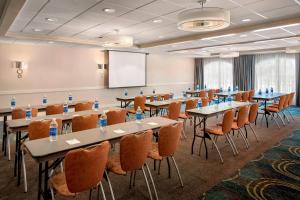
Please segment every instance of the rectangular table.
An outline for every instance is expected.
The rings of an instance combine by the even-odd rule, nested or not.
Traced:
[[[174,102],[178,102],[179,101],[183,103],[184,103],[189,100],[195,99],[199,99],[200,98],[193,97],[189,97],[187,98],[183,98],[173,99],[161,101],[146,102],[145,105],[146,106],[150,108],[150,117],[154,115],[155,114],[157,116],[159,112],[160,109],[168,107],[170,103]],[[152,113],[152,109],[156,110],[155,111],[155,113]]]
[[[225,103],[226,97],[230,96],[234,96],[239,93],[243,93],[245,91],[229,91],[231,92],[227,91],[223,91],[225,92],[221,92],[214,94],[217,95],[219,100],[220,100],[220,96],[221,98],[222,96]]]
[[[204,141],[205,148],[206,154],[206,159],[208,158],[208,154],[206,142],[205,138],[211,139],[209,135],[209,134],[206,133],[206,122],[207,118],[214,116],[220,113],[222,113],[228,110],[234,109],[245,106],[248,106],[252,104],[251,102],[241,102],[233,101],[231,102],[224,102],[222,103],[209,106],[187,110],[188,114],[193,116],[194,118],[194,135],[191,150],[192,155],[193,153],[194,145],[196,137],[201,137]],[[197,134],[196,129],[197,131],[197,126],[198,126],[202,125],[200,124],[203,123],[203,135],[201,135]],[[203,121],[200,121],[197,125],[196,119],[197,117],[201,117]]]
[[[34,160],[39,163],[39,168],[38,195],[38,199],[40,199],[42,194],[43,194],[45,200],[49,199],[48,186],[48,173],[50,169],[56,166],[48,164],[50,160],[57,160],[53,162],[57,164],[65,155],[68,151],[80,148],[88,147],[94,145],[98,144],[104,141],[108,141],[117,139],[130,134],[137,134],[150,129],[156,130],[163,126],[170,125],[178,123],[177,121],[164,118],[160,117],[154,117],[143,119],[140,124],[135,121],[131,121],[123,123],[113,125],[102,128],[91,129],[67,134],[58,136],[56,141],[50,143],[49,138],[38,139],[30,141],[26,141],[24,144],[29,153]],[[77,139],[80,143],[73,145],[69,145],[66,141],[73,139]],[[46,192],[42,192],[42,185],[43,174],[44,172],[44,190]],[[116,133],[115,131],[119,129],[125,131],[122,133]]]
[[[203,89],[201,90],[188,90],[187,89],[186,94],[189,94],[191,97],[196,96],[197,96],[197,93],[198,95],[200,91],[205,91],[206,92],[209,90],[207,89]]]
[[[256,93],[252,98],[255,100],[260,101],[264,101],[264,114],[266,121],[267,129],[269,126],[268,127],[269,123],[268,125],[268,119],[267,115],[271,115],[270,114],[267,110],[267,102],[281,97],[282,96],[287,95],[284,93],[272,93],[274,94],[270,93],[268,94],[264,93],[260,94]]]
[[[6,124],[9,130],[10,131],[6,134],[10,134],[12,133],[16,134],[16,138],[15,142],[16,142],[15,148],[16,146],[15,155],[15,162],[14,175],[18,177],[18,186],[20,183],[20,176],[21,168],[20,170],[21,164],[20,162],[21,158],[21,141],[25,139],[26,138],[21,138],[21,132],[27,130],[28,126],[29,126],[30,122],[40,120],[51,119],[53,118],[62,119],[63,123],[70,122],[73,118],[77,116],[81,116],[93,114],[98,114],[99,116],[103,114],[103,112],[107,112],[108,110],[112,110],[121,109],[117,107],[109,107],[107,108],[101,108],[97,110],[91,110],[75,112],[69,112],[65,114],[48,115],[44,116],[38,116],[33,118],[29,120],[23,119],[10,120],[6,121]]]
[[[116,97],[116,100],[121,102],[120,103],[121,108],[125,108],[129,106],[132,101],[133,103],[135,96],[127,96],[123,95],[119,97]],[[146,96],[147,100],[148,99],[152,96],[156,95],[157,96],[162,96],[168,94],[170,94],[172,96],[174,95],[171,93],[162,93],[160,94],[154,94],[148,95],[144,95],[142,96]],[[138,94],[137,96],[139,96]],[[141,97],[141,94],[140,95]]]

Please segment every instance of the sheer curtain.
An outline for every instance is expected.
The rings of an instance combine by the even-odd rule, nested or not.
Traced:
[[[263,92],[267,88],[273,87],[275,92],[292,92],[296,91],[296,67],[295,63],[296,56],[293,54],[277,53],[279,54],[270,54],[256,55],[255,60],[255,89],[257,90],[262,89]]]
[[[221,58],[205,58],[204,61],[204,84],[206,84],[208,89],[209,88],[218,88],[222,87],[223,88],[228,88],[230,85],[232,88],[233,82],[233,59],[231,58],[225,58],[227,59]]]

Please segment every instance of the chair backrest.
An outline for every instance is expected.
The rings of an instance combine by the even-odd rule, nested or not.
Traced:
[[[111,125],[120,123],[124,123],[126,119],[126,117],[127,111],[125,109],[121,109],[119,110],[113,110],[109,111],[106,113],[107,119],[107,125]]]
[[[206,91],[202,90],[200,91],[199,92],[199,97],[203,98],[206,97]]]
[[[225,112],[223,117],[222,128],[222,132],[225,134],[230,132],[232,128],[232,125],[234,117],[233,110],[229,110]]]
[[[159,132],[158,147],[159,155],[164,157],[167,156],[172,156],[175,152],[179,143],[180,139],[180,137],[183,126],[182,122],[181,122],[174,125],[170,125],[166,126],[160,128]]]
[[[99,184],[103,177],[104,172],[108,159],[109,147],[109,143],[110,142],[106,141],[90,149],[79,149],[73,150],[67,153],[65,157],[65,169],[66,183],[68,188],[70,192],[74,193],[78,193],[94,188]]]
[[[242,100],[243,102],[247,102],[249,99],[249,92],[247,91],[245,92],[243,92],[242,95]]]
[[[12,110],[12,120],[19,119],[24,119],[26,116],[26,111],[24,109],[20,108],[16,108]],[[31,110],[32,114],[31,112],[32,117],[37,117],[38,111],[38,109],[36,108],[31,108]]]
[[[247,123],[249,114],[249,107],[247,106],[242,106],[244,107],[240,107],[238,113],[237,121],[237,125],[239,128],[244,126]]]
[[[253,101],[253,97],[255,94],[255,90],[250,90],[249,93],[249,99],[248,97],[249,102],[252,102]]]
[[[204,107],[208,106],[209,102],[209,99],[205,97],[203,98],[201,98],[202,106],[203,107]]]
[[[291,94],[288,105],[290,105],[288,106],[292,105],[295,94],[295,92],[291,92],[293,93],[289,93]]]
[[[93,106],[93,102],[81,102],[83,103],[79,103],[75,104],[75,112],[88,110],[92,110]]]
[[[289,102],[291,97],[291,93],[289,94],[287,94],[286,97],[283,107],[283,108],[287,108],[289,106]]]
[[[208,92],[208,98],[210,102],[214,97],[215,91],[214,89],[210,89]]]
[[[72,132],[82,131],[85,130],[90,129],[97,128],[98,119],[98,115],[96,114],[90,114],[92,115],[78,116],[77,116],[72,119]]]
[[[258,113],[259,105],[260,104],[256,103],[254,104],[253,104],[250,106],[249,117],[248,119],[250,123],[254,123],[256,120]]]
[[[43,120],[41,121],[34,121],[30,122],[28,128],[28,132],[29,140],[33,140],[38,139],[49,137],[50,126],[51,120]],[[58,125],[58,134],[62,133],[61,132],[62,124],[62,120],[60,119],[56,119],[56,121]]]
[[[237,93],[235,96],[235,101],[242,101],[242,93]]]
[[[173,102],[169,104],[168,109],[168,118],[170,119],[177,120],[179,118],[181,107],[181,102]]]
[[[53,105],[48,105],[46,108],[46,115],[49,115],[62,114],[64,109],[63,108],[63,104],[55,104]]]
[[[163,96],[163,100],[169,100],[170,98],[170,94],[164,94]]]
[[[134,99],[134,110],[136,111],[138,108],[139,106],[142,110],[143,112],[145,108],[146,97],[144,96],[136,96]]]
[[[279,100],[279,104],[278,109],[281,110],[282,110],[286,99],[287,98],[286,95],[285,96],[281,96]]]
[[[139,169],[144,165],[146,159],[149,152],[150,152],[152,136],[153,134],[152,130],[149,130],[141,134],[135,135],[137,134],[132,134],[124,136],[120,141],[120,161],[121,167],[123,171],[131,171]]]
[[[196,99],[190,99],[186,101],[185,111],[186,109],[186,111],[192,109],[196,108],[197,106],[197,104],[198,100]]]
[[[219,93],[220,91],[220,89],[215,89],[215,93]]]

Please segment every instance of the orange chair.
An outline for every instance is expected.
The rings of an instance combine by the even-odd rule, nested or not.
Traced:
[[[214,127],[207,127],[206,130],[207,133],[214,136],[211,140],[216,149],[218,153],[222,163],[224,162],[222,156],[216,143],[219,136],[225,136],[226,139],[230,145],[232,149],[234,155],[237,155],[238,153],[237,149],[233,140],[230,135],[230,132],[232,128],[234,115],[232,110],[229,110],[224,113],[223,121],[221,125],[218,125]],[[203,141],[202,139],[201,144],[202,146]],[[201,145],[200,148],[201,150]]]
[[[191,99],[186,101],[185,111],[184,113],[180,113],[179,118],[184,120],[184,128],[186,124],[186,120],[188,119],[190,119],[193,117],[189,115],[188,116],[187,110],[193,109],[197,107],[197,104],[198,100],[196,99]]]
[[[155,100],[155,96],[157,97],[157,101],[161,101],[163,99],[161,95],[152,95],[151,97],[150,95],[150,102],[154,102]]]
[[[258,114],[259,104],[260,103],[254,103],[256,104],[252,104],[250,107],[249,116],[248,115],[248,120],[245,125],[245,126],[249,126],[253,133],[255,137],[257,142],[259,141],[256,133],[252,126],[252,124],[254,124],[256,120]]]
[[[170,94],[164,94],[163,96],[163,100],[169,100],[170,98]]]
[[[249,120],[249,108],[248,106],[244,106],[239,108],[238,113],[237,119],[233,122],[232,126],[232,130],[234,131],[237,130],[238,132],[242,137],[242,138],[244,141],[246,148],[249,148],[250,145],[242,129],[246,124]]]
[[[214,98],[215,94],[215,90],[214,89],[210,89],[208,92],[208,99],[210,103]]]
[[[45,138],[49,137],[50,126],[51,120],[44,120],[40,121],[33,121],[29,123],[28,130],[28,135],[29,140],[34,140],[38,139]],[[27,179],[26,166],[25,159],[26,147],[25,149],[23,145],[21,147],[21,152],[22,162],[24,177],[24,190],[26,193],[28,189],[27,186]],[[58,131],[58,136],[61,132],[62,126],[62,120],[60,119],[56,119],[57,125],[58,123],[58,128],[57,133]]]
[[[206,96],[206,91],[202,90],[198,92],[200,93],[197,95],[201,98],[205,98]]]
[[[59,114],[63,114],[64,109],[63,108],[63,104],[57,104],[53,105],[48,105],[46,108],[46,115],[52,115]]]
[[[165,158],[167,159],[169,172],[169,178],[171,175],[169,159],[170,158],[171,158],[175,166],[180,182],[180,183],[183,188],[183,183],[178,167],[174,158],[174,154],[176,150],[179,143],[180,137],[180,135],[182,131],[183,125],[182,123],[178,123],[178,124],[161,127],[158,134],[158,142],[152,144],[152,150],[149,154],[148,157],[154,160],[158,160],[159,162],[159,166],[158,173],[160,173],[160,171],[161,161]]]
[[[249,99],[249,92],[247,91],[245,92],[243,92],[242,95],[242,100],[243,102],[247,102]]]
[[[242,93],[237,93],[235,96],[235,101],[242,101]]]
[[[295,92],[293,92],[289,95],[291,95],[289,100],[288,107],[290,107],[292,105],[295,94]],[[290,109],[286,109],[286,111],[290,114],[291,118],[295,121],[295,120],[292,114],[289,110]]]
[[[204,97],[202,98],[201,99],[202,103],[202,107],[204,107],[208,106],[209,102],[209,99],[205,97]]]
[[[163,116],[165,117],[173,120],[178,120],[179,116],[180,116],[181,102],[173,102],[169,104],[168,108],[168,112],[167,116]]]
[[[266,110],[267,112],[271,113],[271,116],[273,120],[274,120],[278,127],[279,129],[280,127],[280,126],[276,118],[275,119],[275,114],[280,118],[284,126],[285,124],[280,114],[283,110],[285,102],[286,102],[286,98],[288,98],[288,96],[286,95],[282,96],[281,95],[279,102],[278,107],[277,104],[272,105],[267,107]]]
[[[72,119],[72,132],[76,132],[85,130],[90,129],[97,128],[98,120],[98,115],[96,114],[90,114],[92,115],[81,116],[77,116]]]
[[[143,112],[145,111],[145,107],[146,97],[144,96],[136,96],[134,99],[134,108],[132,109],[127,110],[128,113],[135,114],[137,109],[138,109],[139,106]]]
[[[109,111],[106,113],[107,119],[107,125],[111,125],[120,123],[124,123],[126,121],[126,117],[127,111],[125,109],[121,109],[119,110],[113,110]]]
[[[147,177],[144,168],[145,165],[150,177],[155,193],[157,200],[157,194],[154,182],[151,173],[147,164],[146,159],[150,151],[151,147],[151,142],[153,134],[152,130],[149,130],[141,134],[136,135],[132,134],[124,136],[120,141],[120,155],[114,155],[108,162],[107,167],[108,171],[118,175],[126,175],[127,172],[131,172],[131,175],[136,173],[136,171],[141,169],[143,173],[148,190],[150,198],[152,200],[152,194],[149,186]],[[130,176],[130,187],[132,180],[132,176]],[[134,176],[134,182],[135,180],[135,175]]]
[[[102,191],[103,198],[106,199],[102,183],[104,172],[107,178],[113,196],[113,194],[109,178],[105,170],[106,164],[108,160],[109,146],[109,142],[106,141],[92,148],[88,149],[79,149],[73,150],[67,153],[65,157],[65,171],[57,174],[51,177],[49,181],[52,198],[54,200],[54,190],[59,194],[66,197],[70,196],[73,197],[82,192],[90,190],[90,200],[91,198],[93,188],[98,188],[98,193]]]
[[[255,90],[250,90],[249,92],[249,96],[248,101],[251,102],[256,102],[253,100],[253,96],[255,95]]]
[[[75,112],[83,111],[88,110],[92,110],[93,106],[93,102],[81,102],[83,103],[79,103],[75,104]]]

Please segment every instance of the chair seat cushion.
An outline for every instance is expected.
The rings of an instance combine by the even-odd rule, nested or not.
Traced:
[[[184,119],[188,119],[190,117],[185,113],[180,113],[179,116],[179,118]]]
[[[210,127],[206,128],[206,132],[210,134],[219,135],[223,135],[222,127],[220,126],[216,126],[214,127]],[[202,130],[203,132],[203,129]]]
[[[53,176],[49,179],[49,181],[52,186],[60,195],[67,196],[75,196],[75,194],[70,192],[67,186],[66,181],[65,173],[61,172],[62,173],[59,173]]]
[[[152,148],[148,155],[149,158],[156,160],[162,160],[162,156],[159,155],[158,147],[158,143],[152,143]]]
[[[114,155],[116,156],[112,156],[109,160],[107,164],[107,169],[112,172],[119,175],[126,175],[126,172],[122,170],[121,166],[120,159],[119,155]]]

